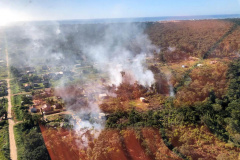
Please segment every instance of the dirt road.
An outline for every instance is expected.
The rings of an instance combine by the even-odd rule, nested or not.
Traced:
[[[15,123],[12,117],[11,110],[12,110],[11,97],[10,81],[9,76],[10,78],[10,70],[9,66],[8,53],[7,49],[5,49],[6,57],[7,66],[8,72],[8,79],[6,79],[7,83],[8,91],[8,97],[7,95],[8,101],[8,115],[9,131],[9,135],[10,151],[10,156],[11,160],[17,160],[17,152],[16,143],[14,135],[14,131],[13,126],[14,128]]]

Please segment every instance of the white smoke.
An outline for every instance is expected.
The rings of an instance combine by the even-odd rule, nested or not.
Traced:
[[[169,96],[171,97],[175,97],[175,92],[174,94],[173,86],[170,80],[171,80],[171,75],[172,77],[171,73],[168,73],[166,77],[167,77],[167,80],[169,88]]]
[[[111,25],[108,27],[102,40],[95,45],[85,45],[84,50],[91,58],[95,62],[99,64],[99,69],[108,72],[111,84],[115,84],[117,86],[122,82],[122,78],[121,71],[130,72],[135,79],[136,80],[130,83],[134,83],[136,81],[142,85],[150,87],[154,82],[154,76],[152,72],[146,68],[146,58],[148,57],[153,58],[153,52],[159,52],[159,50],[156,46],[152,45],[148,37],[144,32],[144,28],[139,26],[135,24],[121,24],[120,26],[116,25]]]
[[[24,65],[37,66],[39,63],[54,67],[59,66],[64,67],[74,66],[76,63],[77,56],[87,57],[87,63],[97,64],[95,68],[108,75],[109,85],[114,84],[117,86],[121,84],[123,80],[121,72],[127,72],[134,78],[129,82],[132,84],[136,81],[140,84],[149,87],[154,83],[154,75],[147,67],[146,59],[149,58],[149,59],[153,58],[153,53],[159,53],[159,48],[153,45],[146,34],[144,32],[144,25],[129,23],[124,24],[92,25],[88,25],[62,26],[54,22],[50,25],[43,25],[39,26],[27,24],[21,28],[18,28],[19,32],[15,35],[14,39],[22,39],[23,45],[18,47],[24,48],[23,52],[25,56],[18,58],[22,59]],[[96,138],[103,128],[104,130],[105,122],[104,118],[99,118],[99,113],[102,113],[98,105],[102,101],[97,98],[99,94],[107,93],[106,89],[98,84],[94,83],[82,74],[82,79],[89,81],[88,85],[82,85],[81,87],[85,88],[85,93],[78,95],[79,88],[76,85],[70,94],[63,90],[57,94],[62,97],[66,104],[66,108],[71,112],[73,117],[72,122],[76,131],[85,139],[83,144],[86,145],[87,143],[86,137],[84,138],[85,132],[90,131]],[[63,77],[56,87],[56,89],[65,87],[68,82]],[[92,31],[88,26],[93,27]],[[83,102],[87,99],[87,104]]]

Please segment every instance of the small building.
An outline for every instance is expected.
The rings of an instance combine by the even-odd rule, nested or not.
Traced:
[[[43,84],[45,88],[47,88],[51,86],[51,85],[49,81],[44,81]]]
[[[42,81],[41,77],[39,77],[37,76],[34,80],[33,78],[33,83],[41,83]]]
[[[33,99],[33,96],[31,95],[27,95],[25,96],[29,99]]]
[[[57,109],[62,109],[64,107],[60,104],[56,104],[52,106],[54,107],[52,108]]]
[[[33,86],[35,87],[39,87],[41,86],[37,83],[34,83]]]
[[[63,72],[56,72],[55,74],[58,76],[63,76]]]
[[[27,73],[29,75],[34,73],[36,71],[34,70],[30,70],[26,71],[26,75]]]
[[[197,64],[197,67],[202,67],[204,65],[202,64]]]
[[[104,100],[102,99],[107,99],[108,97],[109,96],[105,93],[101,94],[99,94],[99,99]]]
[[[50,104],[44,104],[41,108],[44,112],[48,112],[53,110],[53,109]]]
[[[144,103],[148,103],[148,102],[144,97],[140,97],[140,101]]]
[[[182,68],[188,68],[188,66],[186,65],[182,65]]]
[[[19,82],[24,83],[28,82],[28,78],[26,77],[22,77],[18,79]]]
[[[143,102],[145,101],[145,98],[144,97],[140,97],[140,101]]]
[[[24,84],[24,87],[25,91],[29,91],[31,88],[32,87],[28,84]]]
[[[107,119],[109,115],[104,113],[99,113],[99,114],[98,118],[102,120],[106,120]]]

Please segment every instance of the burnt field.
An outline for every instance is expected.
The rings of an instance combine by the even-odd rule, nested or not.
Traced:
[[[239,159],[240,132],[239,109],[240,43],[239,39],[240,27],[240,19],[229,19],[227,20],[210,20],[143,23],[99,24],[83,24],[67,25],[53,24],[36,26],[32,25],[6,28],[4,32],[10,57],[12,84],[15,119],[21,123],[23,129],[18,134],[41,133],[45,145],[41,143],[44,151],[48,150],[48,154],[39,152],[39,157],[49,156],[53,159],[142,159]],[[30,142],[34,151],[38,152],[38,144],[22,138],[25,148]]]

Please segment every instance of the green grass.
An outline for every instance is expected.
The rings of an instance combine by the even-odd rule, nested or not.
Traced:
[[[23,117],[23,111],[24,107],[21,107],[21,103],[22,99],[21,100],[21,95],[16,95],[11,97],[11,101],[13,108],[12,107],[14,114],[14,116],[15,120],[20,121],[22,121]]]
[[[22,159],[21,157],[23,156],[24,152],[23,140],[22,133],[22,124],[16,124],[14,127],[14,132],[15,138],[17,149],[17,154],[18,160]]]
[[[12,94],[16,94],[22,92],[22,91],[18,84],[16,80],[10,80],[10,84],[11,92]]]
[[[1,121],[0,124],[0,159],[3,160],[9,160],[10,158],[9,140],[8,124],[8,122],[6,121]]]
[[[22,101],[21,95],[16,95],[11,97],[11,102],[12,106],[20,106],[21,105],[21,101]]]

